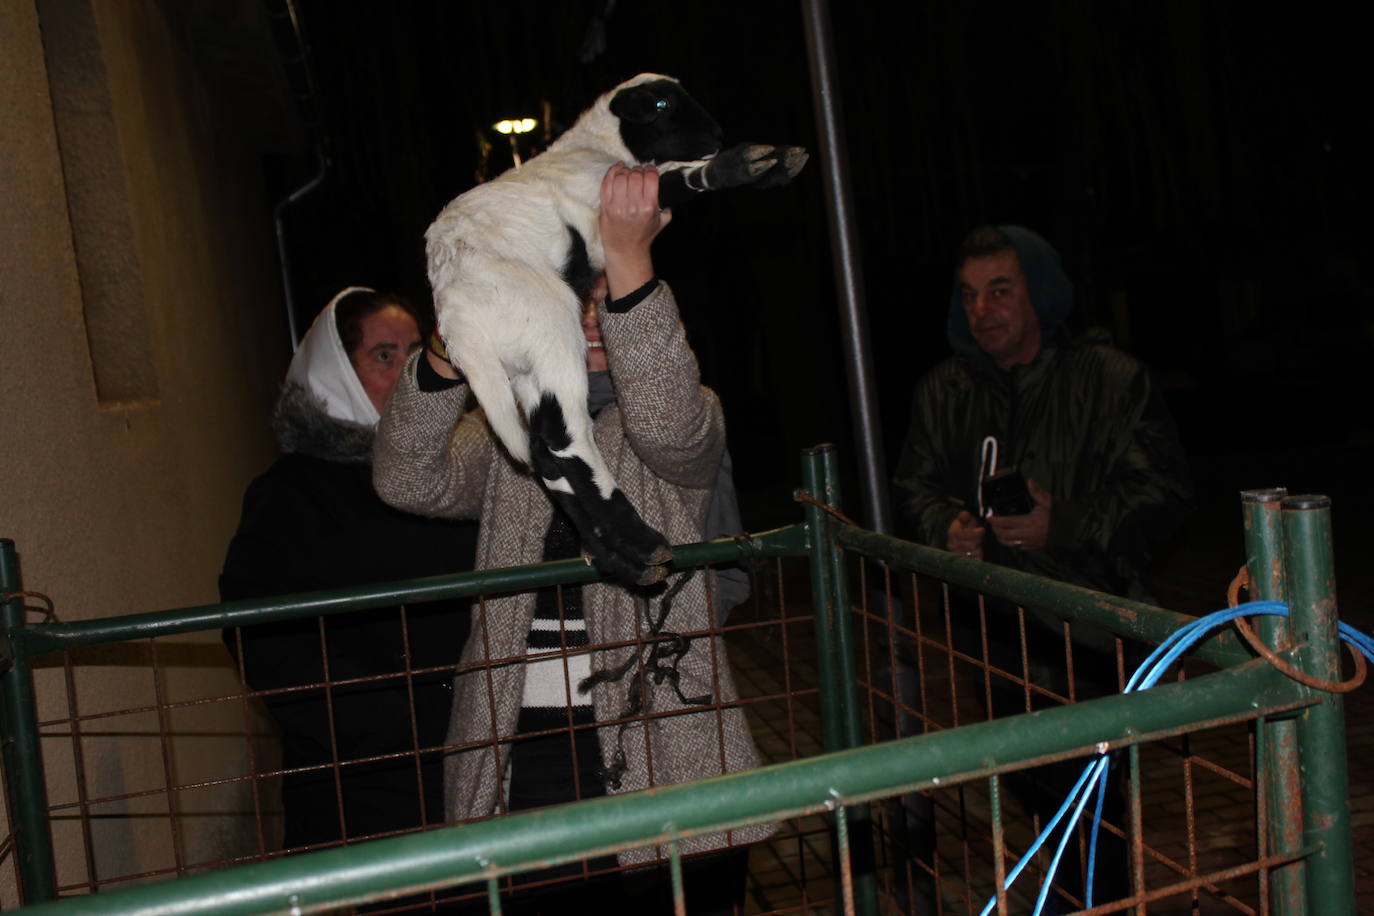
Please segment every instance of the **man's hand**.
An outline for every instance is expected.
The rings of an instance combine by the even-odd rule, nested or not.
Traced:
[[[658,233],[671,222],[671,211],[659,209],[659,173],[651,166],[629,167],[620,162],[610,167],[604,177],[600,192],[601,202],[599,229],[606,260],[605,266],[609,295],[614,300],[637,290],[655,276],[650,250]]]
[[[1048,543],[1053,500],[1049,493],[1041,489],[1032,481],[1027,480],[1027,486],[1035,506],[1029,514],[1011,516],[994,516],[987,520],[998,542],[1012,550],[1042,550]]]
[[[983,559],[982,543],[987,529],[978,523],[977,519],[968,511],[961,511],[947,529],[947,550],[954,553],[979,559]]]

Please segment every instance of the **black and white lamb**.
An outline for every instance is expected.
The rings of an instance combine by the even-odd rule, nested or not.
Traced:
[[[580,312],[605,261],[598,230],[601,182],[613,163],[652,164],[660,171],[659,204],[666,209],[700,192],[748,184],[758,187],[782,184],[798,173],[808,157],[802,148],[743,144],[722,152],[722,131],[713,118],[670,77],[643,73],[605,94],[542,154],[453,200],[426,232],[428,266],[439,330],[455,366],[464,374],[485,411],[489,425],[512,456],[533,469],[573,522],[598,566],[629,583],[650,584],[662,578],[670,555],[662,535],[645,524],[618,487],[595,445],[587,406],[586,344],[580,324]]]

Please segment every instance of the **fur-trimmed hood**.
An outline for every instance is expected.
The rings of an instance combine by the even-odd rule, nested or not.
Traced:
[[[272,430],[282,453],[299,453],[335,462],[370,463],[375,426],[343,421],[330,416],[323,401],[302,384],[289,379],[284,385],[273,412]]]

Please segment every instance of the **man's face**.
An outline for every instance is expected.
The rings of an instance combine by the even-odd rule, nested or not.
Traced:
[[[1032,362],[1040,350],[1040,323],[1033,307],[1018,257],[1013,249],[987,256],[967,259],[959,270],[961,297],[967,321],[976,343],[1002,369]]]
[[[361,335],[359,345],[348,355],[356,373],[371,401],[380,414],[399,379],[400,372],[407,357],[422,344],[416,321],[404,310],[394,305],[388,306],[361,319],[360,324]]]

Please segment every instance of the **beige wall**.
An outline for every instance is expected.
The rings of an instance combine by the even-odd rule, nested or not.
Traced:
[[[150,0],[97,0],[90,6],[107,83],[112,148],[97,150],[121,185],[132,252],[155,396],[118,403],[98,400],[40,22],[35,0],[0,0],[0,410],[0,535],[17,541],[25,585],[50,596],[65,621],[215,601],[216,577],[246,482],[274,456],[265,419],[287,357],[270,221],[257,152],[238,143],[233,125],[217,122],[217,108]],[[175,724],[204,736],[177,741],[171,750],[176,779],[184,783],[244,772],[243,711],[235,702],[174,711]],[[182,824],[182,856],[200,861],[255,845],[247,819],[214,812],[252,810],[241,787],[186,792],[177,806],[195,814]],[[153,690],[145,646],[81,658],[78,702],[81,713],[126,708],[152,700]],[[157,738],[115,736],[87,741],[85,767],[92,792],[113,794],[161,784],[164,756]],[[214,635],[158,643],[171,696],[209,695],[234,689],[227,656]],[[106,822],[97,832],[97,872],[108,874],[169,864],[170,834],[165,817]],[[74,800],[70,741],[48,738],[50,802]],[[87,880],[78,829],[58,827],[59,883]],[[67,714],[61,667],[39,671],[40,719]],[[156,715],[92,722],[88,731],[157,733]],[[0,876],[0,908],[14,907],[13,866],[7,861]],[[166,801],[156,798],[126,806],[165,813]],[[42,6],[80,8],[86,0]]]

